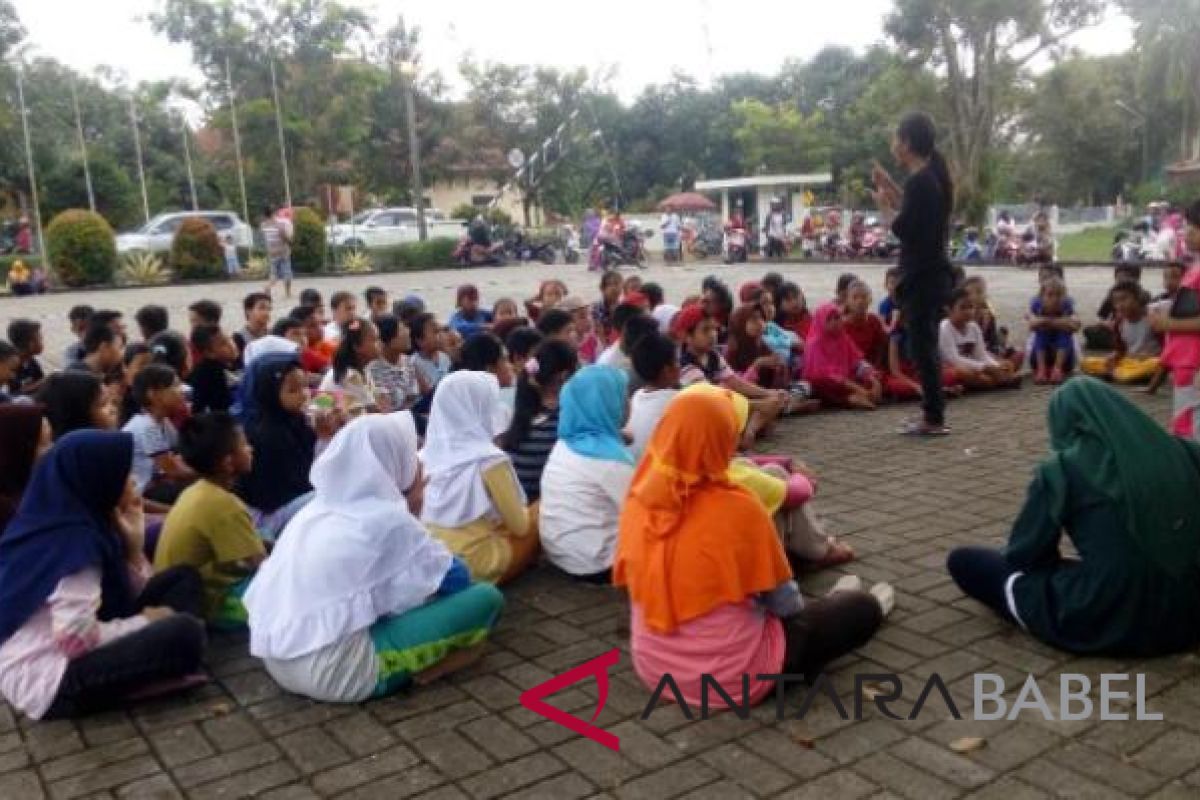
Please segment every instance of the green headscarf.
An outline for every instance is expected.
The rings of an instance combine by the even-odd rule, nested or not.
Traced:
[[[1148,557],[1170,573],[1194,569],[1200,544],[1200,447],[1171,435],[1117,391],[1096,379],[1084,377],[1072,379],[1053,394],[1048,409],[1048,427],[1053,455],[1038,467],[1050,493],[1054,518],[1062,520],[1067,506],[1067,464],[1118,507],[1133,541]]]

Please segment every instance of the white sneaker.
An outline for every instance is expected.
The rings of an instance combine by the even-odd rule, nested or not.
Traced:
[[[879,603],[884,617],[886,618],[895,607],[895,590],[889,583],[881,582],[872,586],[868,591]]]
[[[829,594],[840,591],[861,591],[863,587],[862,579],[858,576],[853,574],[848,574],[838,579],[830,590]]]

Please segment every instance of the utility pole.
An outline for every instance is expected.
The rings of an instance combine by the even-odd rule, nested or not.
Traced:
[[[83,127],[74,74],[72,73],[70,79],[70,88],[80,147],[87,195],[90,210],[95,214],[96,208],[95,199],[90,171],[86,141]]]
[[[273,51],[269,63],[273,96],[275,108],[275,113],[281,160],[285,199],[285,204],[288,208],[292,208],[292,200],[283,125]]]
[[[147,224],[150,220],[150,215],[147,189],[140,138],[138,119],[132,92],[128,97],[134,144],[145,220]]]
[[[229,56],[225,60],[227,79],[227,84],[230,107],[235,153],[243,213],[243,221],[250,225],[250,218],[248,208],[248,201],[241,150],[239,129],[236,108],[236,97],[233,85]]]
[[[402,62],[400,70],[403,81],[412,174],[413,189],[417,218],[419,241],[427,240],[427,227],[424,214],[423,191],[420,164],[420,146],[415,117],[414,86],[417,67],[411,62]]]
[[[48,258],[44,240],[40,207],[28,117],[23,87],[23,64],[18,64],[16,72],[19,105],[22,121],[27,167],[39,252],[43,260]]]
[[[190,153],[189,136],[189,129],[185,118],[181,113],[180,117],[183,148],[193,211],[198,211],[198,201],[192,164]]]

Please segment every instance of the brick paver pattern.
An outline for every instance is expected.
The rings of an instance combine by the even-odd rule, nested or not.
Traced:
[[[851,709],[854,674],[889,672],[902,676],[906,698],[892,707],[905,713],[931,673],[945,680],[965,717],[970,717],[972,673],[989,672],[1005,676],[1010,702],[1027,673],[1039,676],[1050,705],[1057,707],[1058,674],[1145,673],[1152,710],[1165,714],[1163,722],[1047,722],[1028,712],[1013,722],[954,721],[935,694],[916,721],[893,721],[867,704],[861,722],[842,721],[827,698],[818,698],[802,721],[794,718],[805,689],[790,688],[783,722],[770,701],[742,721],[729,713],[690,723],[672,706],[640,719],[649,695],[633,675],[628,649],[628,606],[620,591],[572,583],[544,567],[506,588],[508,605],[485,660],[431,687],[352,707],[320,704],[283,693],[247,652],[246,636],[214,635],[208,659],[214,682],[187,695],[75,722],[30,723],[0,704],[0,798],[311,798],[664,798],[881,798],[1200,797],[1200,664],[1194,654],[1134,662],[1073,656],[1045,647],[962,596],[944,572],[945,553],[958,544],[1001,544],[1022,501],[1031,468],[1046,451],[1044,412],[1049,390],[1027,386],[1022,391],[956,400],[949,408],[955,435],[934,441],[903,440],[893,430],[914,408],[888,408],[872,414],[835,413],[785,422],[769,448],[802,457],[820,472],[819,509],[834,532],[856,547],[860,558],[845,571],[896,585],[898,605],[873,642],[828,669],[845,705]],[[623,650],[599,724],[621,738],[617,754],[527,711],[517,701],[522,691],[615,646]],[[589,719],[595,704],[595,683],[588,680],[549,698],[554,705]],[[999,278],[1014,290],[1003,306],[1015,308],[1033,280],[1028,272]],[[821,593],[844,571],[830,570],[802,578],[806,592]],[[1169,399],[1134,397],[1159,420],[1167,418]],[[984,747],[959,755],[948,745],[967,736],[984,738]],[[386,276],[382,283],[397,292],[409,276]],[[1088,286],[1103,286],[1108,272],[1088,274]],[[1094,291],[1076,297],[1085,309],[1096,305]],[[59,314],[77,297],[54,298]],[[822,270],[822,282],[831,282],[837,266]],[[213,294],[193,288],[177,299]],[[862,269],[878,284],[879,268]]]

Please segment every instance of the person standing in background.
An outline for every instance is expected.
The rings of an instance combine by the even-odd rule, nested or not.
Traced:
[[[894,134],[891,147],[895,159],[910,174],[902,189],[877,162],[873,168],[874,198],[885,215],[898,211],[892,223],[892,232],[901,240],[900,273],[897,296],[922,389],[922,419],[907,422],[902,433],[921,436],[946,435],[950,429],[945,425],[940,356],[938,348],[938,325],[953,286],[953,275],[947,252],[950,220],[954,203],[954,187],[946,161],[935,145],[936,131],[933,121],[926,113],[914,112],[903,117]]]
[[[276,209],[267,205],[263,211],[263,217],[260,226],[270,264],[270,275],[266,293],[270,296],[277,281],[283,280],[285,289],[285,297],[290,298],[293,275],[291,261],[291,246],[294,230],[292,222],[283,212],[282,208]]]

